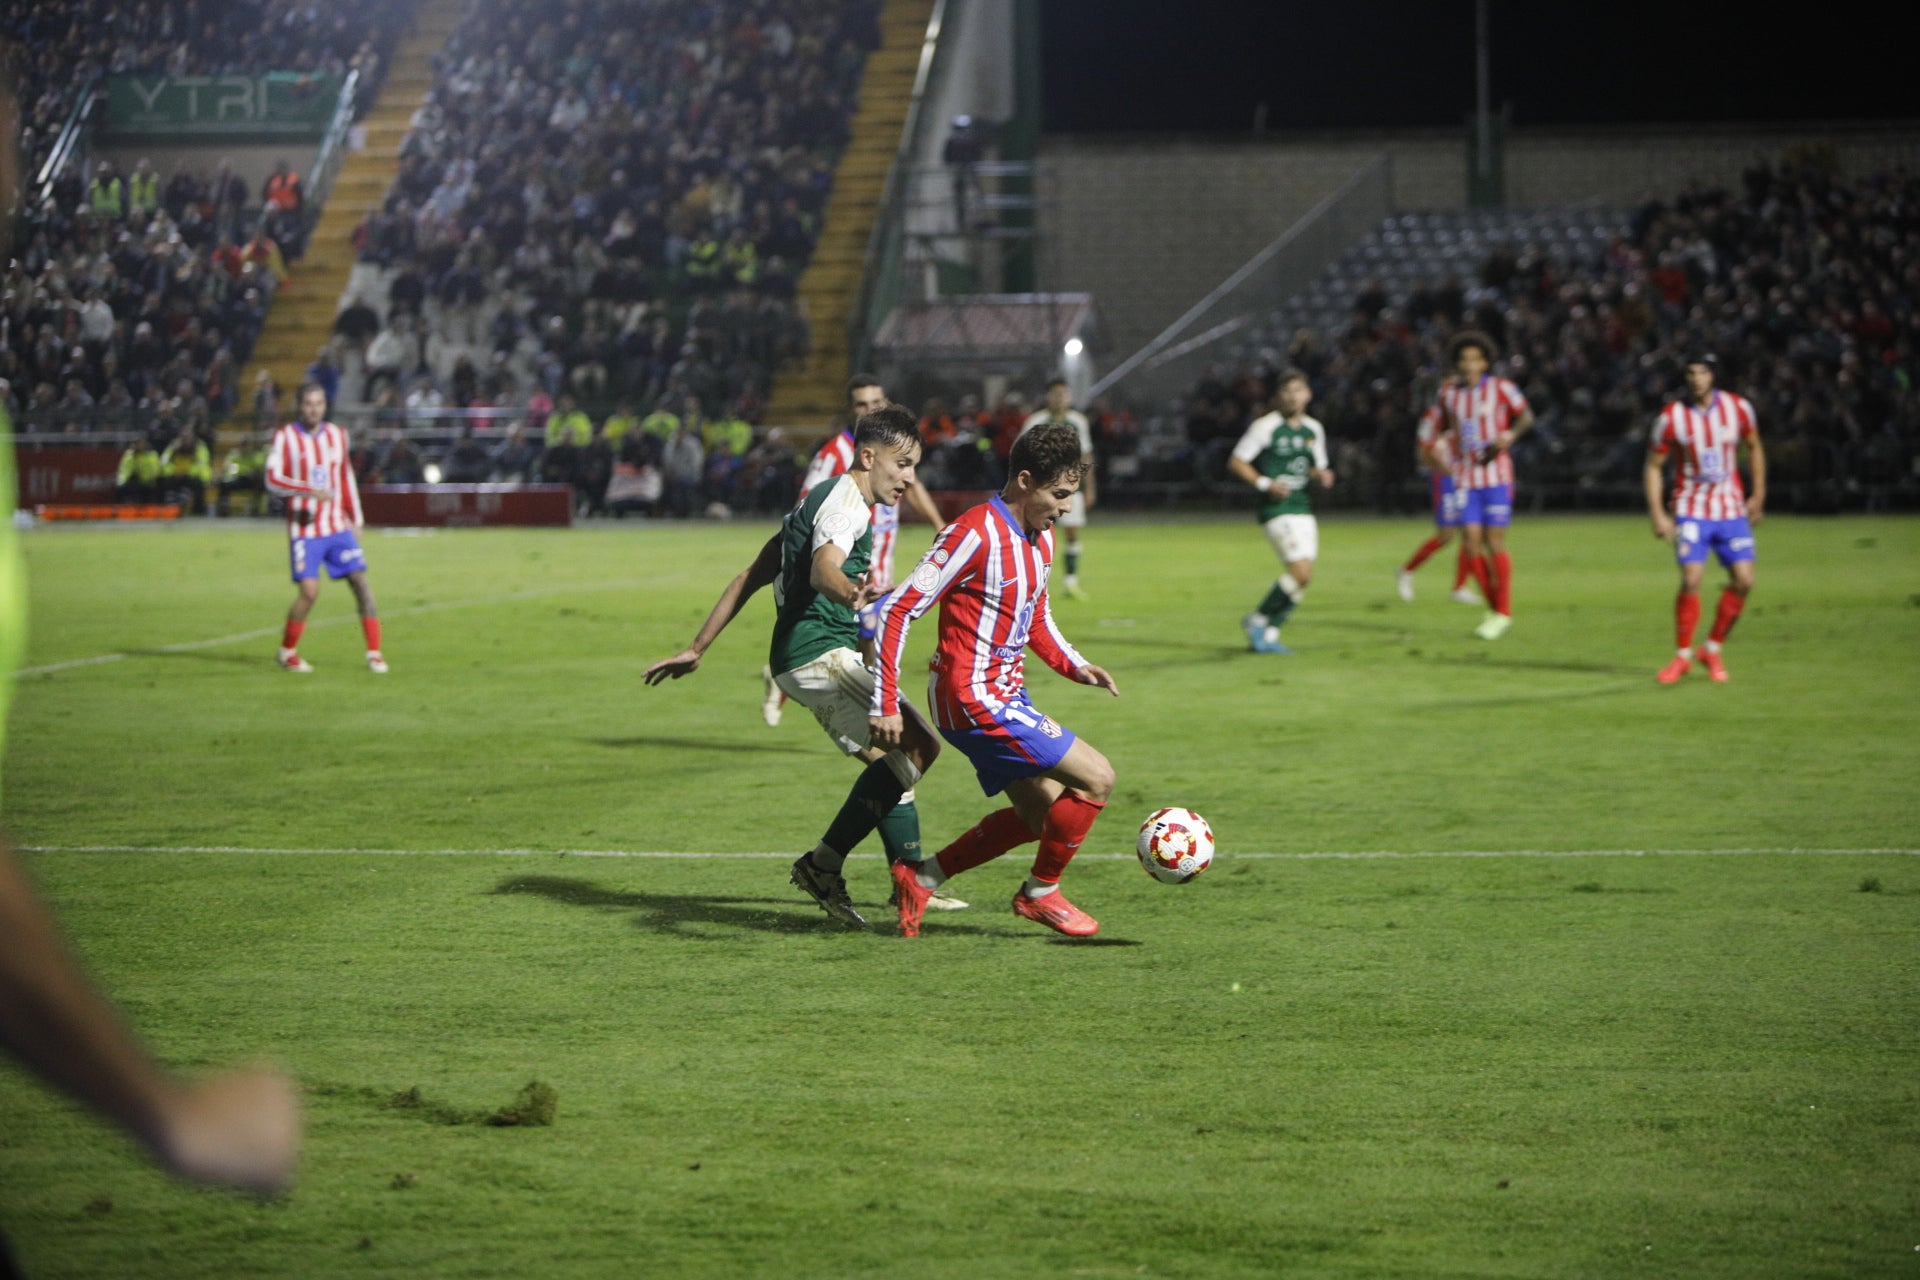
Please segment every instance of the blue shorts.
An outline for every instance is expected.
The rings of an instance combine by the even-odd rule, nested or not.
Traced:
[[[1675,550],[1677,563],[1704,563],[1710,548],[1723,567],[1738,562],[1752,562],[1755,558],[1755,543],[1747,517],[1722,520],[1684,519],[1676,521]]]
[[[1478,525],[1504,528],[1510,525],[1512,510],[1512,485],[1502,484],[1480,488],[1469,488],[1455,494],[1458,502],[1458,523],[1462,525]]]
[[[366,569],[365,556],[355,534],[350,529],[323,537],[295,537],[290,540],[290,558],[292,579],[296,582],[317,578],[323,564],[330,578],[335,580]]]
[[[1000,793],[1010,782],[1042,775],[1058,765],[1076,740],[1076,734],[1034,709],[1024,696],[1003,706],[995,724],[960,730],[941,728],[944,739],[967,756],[974,767],[983,792],[989,797]]]
[[[1446,528],[1459,527],[1462,523],[1460,513],[1464,495],[1450,474],[1434,474],[1431,479],[1434,520],[1437,527]]]

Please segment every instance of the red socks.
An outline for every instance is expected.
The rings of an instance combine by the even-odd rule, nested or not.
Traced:
[[[1503,550],[1492,556],[1492,572],[1494,592],[1489,598],[1494,611],[1505,616],[1511,616],[1511,585],[1512,567],[1510,554]]]
[[[1469,557],[1462,553],[1466,569],[1473,583],[1479,590],[1484,600],[1492,607],[1495,599],[1487,563],[1484,557]]]
[[[991,813],[936,855],[942,874],[951,877],[998,857],[1015,847],[1038,838],[1013,809],[1009,807]]]
[[[1723,642],[1729,634],[1743,609],[1745,597],[1729,587],[1723,590],[1718,603],[1715,620],[1709,636],[1710,642],[1717,645]],[[1696,595],[1694,608],[1697,616],[1699,605]]]
[[[1683,591],[1677,595],[1675,605],[1676,647],[1680,651],[1687,651],[1691,649],[1701,610],[1701,602],[1698,594]]]
[[[1045,884],[1057,883],[1066,866],[1083,841],[1104,807],[1104,802],[1095,802],[1067,793],[1060,796],[1047,811],[1041,835],[1041,843],[1031,873],[1033,880]]]
[[[1403,566],[1403,570],[1409,572],[1414,571],[1439,550],[1444,544],[1443,538],[1436,535],[1426,540]]]
[[[290,619],[285,622],[281,647],[287,650],[295,650],[306,625],[304,620],[297,621]]]
[[[1463,547],[1459,552],[1457,558],[1456,573],[1453,591],[1459,591],[1465,587],[1472,576],[1469,558]]]
[[[375,617],[364,617],[361,619],[366,641],[366,647],[369,652],[378,652],[381,648],[381,631],[379,619]]]

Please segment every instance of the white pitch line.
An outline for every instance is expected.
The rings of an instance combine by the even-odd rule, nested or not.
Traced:
[[[681,578],[683,574],[676,573],[645,578],[562,587],[556,586],[496,596],[436,602],[381,612],[384,619],[407,617],[458,608],[492,605],[556,595],[659,585]],[[279,625],[229,635],[157,646],[145,652],[168,653],[187,652],[281,635]],[[122,661],[134,655],[117,652],[19,669],[14,674],[15,679]],[[339,625],[358,621],[357,614],[333,616],[310,622],[309,629]]]
[[[672,860],[789,859],[793,852],[680,852],[623,850],[447,849],[395,849],[343,847],[301,848],[231,846],[31,845],[22,845],[22,851],[49,854],[227,854],[287,856],[371,856],[392,857],[435,856],[628,858]],[[1823,848],[1765,847],[1757,848],[1674,850],[1626,849],[1589,850],[1220,852],[1222,860],[1377,860],[1542,858],[1553,859],[1735,856],[1920,856],[1920,848]],[[1133,860],[1131,853],[1081,853],[1079,859]],[[855,857],[879,857],[874,853]]]

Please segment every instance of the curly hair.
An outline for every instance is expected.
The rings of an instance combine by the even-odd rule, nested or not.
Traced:
[[[1450,362],[1457,362],[1462,351],[1469,347],[1478,348],[1489,364],[1498,358],[1498,349],[1492,338],[1482,331],[1467,329],[1456,333],[1448,343],[1447,351]]]
[[[1031,475],[1037,487],[1044,487],[1060,480],[1077,481],[1082,477],[1085,466],[1079,434],[1073,426],[1063,423],[1043,423],[1023,433],[1013,445],[1009,460],[1009,473],[1016,476],[1023,471]]]

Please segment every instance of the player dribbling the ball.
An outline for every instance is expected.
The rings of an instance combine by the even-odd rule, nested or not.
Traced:
[[[1017,439],[1008,462],[1011,476],[1003,492],[946,526],[907,580],[886,602],[877,643],[878,668],[870,719],[875,744],[898,743],[903,731],[899,693],[900,666],[911,621],[941,602],[938,645],[932,663],[930,710],[943,739],[969,757],[985,795],[1007,794],[1012,806],[994,812],[931,859],[892,867],[902,935],[917,936],[929,895],[949,878],[1037,838],[1041,842],[1031,873],[1013,899],[1013,912],[1070,937],[1091,936],[1100,926],[1060,892],[1061,874],[1106,804],[1114,786],[1114,768],[1100,752],[1033,706],[1025,690],[1021,661],[1028,648],[1061,676],[1119,694],[1112,675],[1085,660],[1060,634],[1048,602],[1056,523],[1070,508],[1086,465],[1079,435],[1070,425],[1037,425]]]

